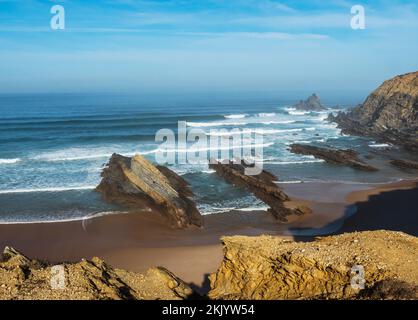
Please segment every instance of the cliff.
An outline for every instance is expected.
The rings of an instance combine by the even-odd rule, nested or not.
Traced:
[[[185,228],[194,225],[199,227],[203,225],[203,220],[191,197],[193,195],[186,181],[169,169],[164,167],[156,167],[140,155],[136,155],[131,158],[122,156],[114,153],[102,173],[102,180],[96,190],[102,194],[103,198],[107,201],[121,204],[133,208],[142,208],[146,206],[159,209],[157,210],[167,217],[172,226],[179,228]]]
[[[236,236],[223,238],[224,258],[218,271],[210,276],[211,288],[209,295],[210,299],[414,299],[418,298],[418,272],[415,265],[418,260],[418,238],[397,232],[381,231],[351,233],[320,238],[313,242],[304,243],[291,241],[269,236],[253,237]],[[364,273],[364,290],[352,285],[353,280],[358,279],[352,271],[354,266],[362,266]],[[362,283],[355,280],[354,285]]]
[[[54,270],[52,265],[41,261],[31,260],[12,248],[7,247],[2,254],[0,261],[0,299],[5,300],[17,299],[46,300],[153,300],[157,299],[172,300],[186,299],[194,293],[190,287],[167,270],[163,268],[153,268],[142,274],[113,268],[98,258],[94,258],[90,261],[84,260],[77,263],[61,263],[64,278],[57,278],[61,275]]]
[[[368,96],[365,102],[347,113],[341,112],[335,116],[330,115],[329,120],[337,123],[344,133],[350,134],[371,136],[376,137],[384,141],[403,146],[408,149],[418,151],[418,72],[413,72],[393,78],[384,82],[381,86]]]

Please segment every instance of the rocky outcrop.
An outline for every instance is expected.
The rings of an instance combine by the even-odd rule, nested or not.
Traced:
[[[265,203],[270,206],[269,212],[271,212],[275,218],[282,221],[286,221],[286,216],[294,214],[299,215],[311,212],[309,208],[292,203],[290,198],[281,190],[275,182],[279,179],[272,174],[264,170],[259,175],[248,175],[244,172],[247,166],[244,161],[238,162],[221,163],[221,162],[212,161],[209,166],[211,168],[215,170],[218,175],[226,180],[226,181],[235,185],[244,187]]]
[[[193,293],[192,289],[186,284],[167,270],[161,267],[149,269],[146,273],[142,274],[113,268],[98,258],[94,258],[90,261],[85,259],[77,263],[64,263],[58,266],[53,266],[48,263],[29,259],[12,248],[6,248],[0,261],[0,299],[5,300],[15,299],[48,300],[153,300],[157,299],[170,300],[180,300],[189,298]]]
[[[305,111],[322,111],[327,109],[322,105],[322,104],[318,96],[314,93],[306,100],[305,101],[301,100],[297,103],[292,106],[294,108],[298,110]]]
[[[391,164],[401,169],[414,169],[418,170],[418,162],[414,161],[397,159],[395,159],[390,161]]]
[[[224,249],[224,258],[218,271],[210,276],[211,288],[208,296],[213,299],[378,299],[418,299],[418,272],[415,265],[418,260],[418,238],[400,232],[378,231],[366,231],[319,238],[313,242],[297,242],[269,236],[253,237],[236,236],[222,238]],[[364,278],[360,277],[364,270]]]
[[[366,171],[377,171],[378,169],[360,160],[356,151],[349,149],[344,150],[325,148],[315,146],[298,144],[291,144],[290,147],[290,151],[297,154],[307,155],[311,155],[317,158],[322,159],[329,163],[349,166],[355,169]]]
[[[344,133],[358,135],[363,135],[376,137],[383,141],[398,145],[402,145],[408,149],[418,151],[418,72],[398,76],[385,82],[371,94],[367,98],[365,102],[347,113],[340,112],[336,116],[330,115],[328,119],[337,123]]]
[[[202,218],[194,203],[191,199],[192,193],[188,186],[187,182],[175,173],[167,168],[160,166],[155,166],[140,155],[136,155],[132,158],[122,156],[114,153],[102,173],[102,180],[96,190],[100,192],[106,201],[117,203],[133,208],[141,208],[148,206],[156,209],[168,218],[170,222],[174,227],[183,228],[193,225],[201,227],[203,223]]]

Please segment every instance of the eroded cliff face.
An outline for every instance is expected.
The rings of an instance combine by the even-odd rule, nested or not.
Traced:
[[[344,133],[375,136],[384,140],[395,144],[402,145],[411,150],[418,150],[418,72],[414,72],[398,76],[392,79],[386,81],[368,97],[364,103],[347,113],[340,113],[336,116],[330,116],[330,120],[335,122],[342,128]]]
[[[385,231],[353,233],[320,238],[313,242],[304,243],[291,241],[269,236],[253,237],[236,236],[223,238],[224,252],[224,259],[218,271],[210,276],[211,288],[209,297],[213,299],[366,299],[412,299],[418,297],[418,271],[416,267],[418,260],[418,238],[401,233]],[[364,269],[365,290],[358,289],[354,270],[359,270],[359,265]]]
[[[60,265],[63,269],[63,281],[56,277],[61,275],[54,270],[52,265],[44,262],[29,259],[12,248],[6,247],[0,261],[0,299],[27,299],[36,300],[41,299],[54,300],[58,299],[67,300],[137,300],[172,299],[177,300],[186,299],[193,293],[191,288],[181,280],[164,268],[152,268],[143,274],[113,268],[98,258],[94,258],[90,261],[84,260],[77,263],[64,263]]]
[[[185,228],[193,225],[199,227],[203,225],[203,220],[191,197],[193,195],[186,181],[169,169],[164,167],[155,166],[140,155],[136,155],[132,158],[114,154],[109,161],[107,166],[102,173],[102,180],[97,189],[107,201],[121,204],[133,208],[143,208],[147,206],[153,207],[167,217],[172,226],[180,228]]]

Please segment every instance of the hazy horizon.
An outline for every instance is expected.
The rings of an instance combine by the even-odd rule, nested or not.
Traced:
[[[196,1],[110,0],[105,2],[93,1],[86,3],[78,1],[1,0],[0,8],[0,94],[78,92],[150,93],[249,92],[318,92],[358,92],[362,97],[386,80],[396,75],[418,70],[418,42],[414,41],[418,31],[418,7],[415,1],[387,1],[375,0],[361,3],[337,0],[327,2],[313,1],[302,3],[298,1],[248,0],[228,1],[214,0]],[[357,4],[365,6],[366,30],[354,30],[350,27],[351,7]],[[65,7],[65,30],[50,29],[51,7],[57,4]]]

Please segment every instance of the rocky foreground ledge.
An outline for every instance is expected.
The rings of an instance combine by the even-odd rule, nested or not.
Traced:
[[[386,81],[378,88],[373,93],[368,96],[365,102],[347,113],[341,112],[335,116],[330,115],[328,119],[333,122],[336,122],[343,132],[349,134],[371,136],[396,145],[401,145],[410,150],[418,151],[418,72],[414,72],[395,77]]]
[[[12,248],[6,247],[0,259],[0,299],[5,300],[27,299],[36,300],[152,300],[160,299],[169,300],[178,300],[185,299],[191,296],[193,292],[191,288],[181,280],[164,268],[153,268],[142,274],[113,268],[98,258],[94,258],[90,261],[84,260],[77,263],[64,263],[59,266],[63,271],[63,278],[59,279],[59,274],[53,270],[54,266],[42,261],[31,260]]]
[[[317,158],[322,159],[329,163],[348,166],[358,170],[369,171],[377,171],[378,169],[360,160],[359,155],[355,150],[347,149],[344,150],[327,148],[300,144],[291,144],[290,147],[290,151],[293,153],[305,155],[311,155]]]
[[[268,211],[277,219],[284,222],[289,215],[300,215],[312,212],[307,206],[293,204],[287,194],[284,193],[275,182],[279,179],[274,175],[264,170],[260,174],[254,175],[249,175],[245,173],[245,169],[249,167],[244,161],[238,162],[232,162],[225,163],[213,161],[208,167],[215,170],[217,174],[228,182],[235,185],[243,187],[251,192],[270,207]]]
[[[367,231],[320,238],[313,242],[297,242],[277,237],[267,236],[252,237],[236,236],[222,238],[224,249],[224,258],[218,271],[210,276],[211,289],[207,297],[212,299],[418,299],[418,238],[400,232],[380,231]],[[113,268],[98,258],[72,263],[60,263],[65,278],[60,287],[55,286],[61,282],[53,280],[59,275],[54,270],[55,266],[43,261],[31,260],[8,246],[0,257],[0,299],[27,299],[126,300],[161,299],[165,300],[197,298],[198,296],[186,283],[164,268],[160,267],[150,269],[144,273],[139,273]],[[357,287],[363,283],[353,271],[356,266],[364,269],[364,289]]]
[[[269,236],[253,237],[236,236],[223,238],[224,252],[224,259],[218,271],[210,276],[211,288],[209,295],[210,299],[418,299],[418,238],[400,232],[378,231],[367,231],[320,238],[313,242],[304,243],[291,241]],[[358,278],[352,271],[354,266],[361,266],[364,270],[364,289],[353,288],[352,283],[359,284]]]
[[[179,228],[185,228],[193,225],[200,227],[203,225],[203,219],[191,197],[193,194],[186,181],[174,172],[167,168],[162,166],[155,166],[140,155],[136,155],[132,158],[123,156],[118,154],[113,154],[102,174],[102,180],[96,190],[101,193],[104,199],[109,202],[116,203],[135,209],[141,209],[145,206],[155,208],[165,216],[167,217],[172,226]]]

